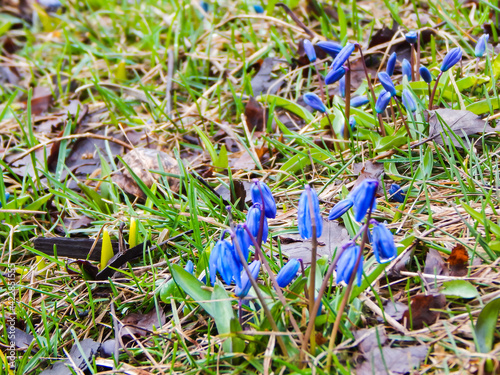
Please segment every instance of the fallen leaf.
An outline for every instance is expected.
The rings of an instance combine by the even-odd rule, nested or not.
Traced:
[[[339,224],[335,221],[330,221],[324,220],[322,236],[318,238],[317,258],[319,258],[324,255],[330,258],[334,255],[336,251],[342,247],[346,243],[350,241],[350,237],[345,227]],[[286,236],[289,243],[281,244],[281,251],[289,257],[291,258],[302,259],[305,264],[311,263],[311,240],[302,240],[299,234],[291,234]]]
[[[478,296],[478,292],[475,286],[469,282],[465,280],[454,280],[448,281],[443,283],[443,288],[440,292],[447,296],[452,296],[466,299],[470,299],[474,298]]]
[[[403,323],[406,323],[406,326],[413,329],[420,329],[426,326],[432,325],[439,318],[440,312],[435,310],[444,308],[446,304],[446,299],[444,295],[440,294],[436,294],[432,295],[416,295],[412,297],[410,307],[403,315]],[[410,311],[411,309],[411,323],[410,320]]]
[[[421,362],[426,358],[428,350],[427,345],[418,345],[404,348],[393,348],[386,346],[382,348],[375,348],[370,352],[365,354],[366,361],[356,368],[356,375],[376,375],[399,374],[403,374],[410,373],[414,369],[419,367]]]
[[[247,171],[255,169],[256,165],[251,155],[245,150],[243,150],[238,152],[231,154],[229,160],[229,165],[232,170],[243,170]]]
[[[100,352],[103,357],[109,357],[113,356],[115,348],[116,340],[114,339],[110,339],[101,343]]]
[[[446,141],[447,145],[449,138],[456,147],[462,147],[458,141],[454,136],[450,134],[450,129],[459,137],[463,138],[466,136],[473,134],[487,132],[493,132],[496,130],[475,114],[466,110],[438,109],[433,111],[429,111],[429,139],[434,139],[436,143],[443,145],[444,143],[441,133],[446,137]]]
[[[251,192],[252,182],[240,180],[233,179],[234,195],[231,189],[227,188],[225,185],[221,185],[217,188],[215,190],[223,199],[232,203],[235,204],[239,198],[239,207],[242,211],[246,208],[245,203],[251,201]]]
[[[449,274],[452,276],[466,276],[468,272],[468,267],[469,257],[467,251],[463,245],[457,244],[453,249],[447,261],[449,265]]]
[[[394,302],[390,300],[389,300],[384,307],[384,313],[389,315],[391,317],[398,321],[402,320],[404,314],[408,309],[407,305],[401,302]]]
[[[47,87],[38,86],[34,88],[33,93],[31,99],[31,110],[32,114],[37,115],[48,111],[53,99],[51,90]]]
[[[74,363],[79,369],[84,370],[87,368],[87,363],[92,362],[92,357],[99,351],[100,344],[96,342],[92,339],[85,339],[81,341],[80,340],[79,345],[82,351],[82,353],[79,348],[76,344],[71,348],[69,355],[71,357],[63,361],[56,362],[51,368],[47,369],[40,373],[40,375],[71,375],[75,373],[70,370]]]
[[[380,178],[384,171],[384,164],[370,161],[365,162],[367,163],[357,163],[353,164],[353,172],[358,175],[358,177],[352,189],[353,189],[366,179],[374,179],[380,182]],[[384,194],[381,182],[378,187],[377,194]]]
[[[120,332],[121,336],[133,335],[137,337],[145,336],[152,332],[154,328],[159,329],[166,323],[166,319],[164,311],[160,309],[158,313],[156,309],[152,309],[149,313],[145,314],[137,313],[132,313],[128,315],[122,319],[123,326]]]
[[[386,343],[388,339],[384,326],[381,325],[367,329],[360,329],[353,332],[356,341],[363,337],[362,341],[359,342],[358,347],[362,353],[368,353],[373,350],[382,346]]]
[[[257,131],[263,131],[266,120],[266,112],[261,104],[252,96],[250,96],[249,100],[246,105],[245,110],[245,115],[248,127],[251,133],[254,129]]]
[[[154,174],[150,171],[162,171],[169,174],[180,175],[180,171],[178,165],[177,160],[166,153],[161,151],[143,148],[137,148],[128,152],[122,159],[128,166],[149,189],[156,182],[160,176],[159,174]],[[125,168],[123,172],[119,173],[113,175],[112,180],[126,192],[145,199],[146,195],[138,186],[128,169]],[[179,179],[174,177],[166,177],[172,192],[178,192],[179,188]],[[159,163],[162,163],[161,168]]]
[[[281,81],[275,85],[276,80],[272,79],[271,76],[273,68],[277,61],[277,60],[271,57],[264,58],[264,60],[259,70],[256,75],[252,78],[251,83],[253,94],[256,97],[263,93],[266,94],[275,94],[280,88],[285,81]]]
[[[18,350],[27,350],[34,338],[34,336],[24,331],[19,329],[16,327],[14,327],[15,331],[14,336],[14,341],[15,345]]]
[[[435,275],[448,275],[449,273],[448,268],[442,256],[437,250],[433,249],[429,249],[426,257],[424,269],[424,274]]]

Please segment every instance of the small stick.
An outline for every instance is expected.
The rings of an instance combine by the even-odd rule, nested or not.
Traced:
[[[344,132],[343,136],[346,141],[349,137],[349,131],[350,131],[349,127],[350,111],[351,83],[351,80],[350,63],[348,58],[347,63],[347,67],[345,75],[346,76],[345,83],[346,81],[345,88],[345,116],[346,118],[344,128]]]
[[[317,243],[316,220],[315,213],[312,198],[312,193],[309,187],[310,186],[306,186],[306,191],[308,195],[310,215],[311,219],[312,240],[311,259],[311,264],[309,290],[309,319],[314,320],[314,315],[311,314],[314,310],[315,300],[315,281],[316,273],[317,251]],[[315,349],[315,339],[314,335],[311,335],[311,353],[313,353]]]
[[[432,110],[434,97],[437,89],[438,83],[443,73],[441,70],[440,72],[436,78],[436,81],[433,90],[429,99],[429,110]]]
[[[396,103],[398,107],[398,109],[400,113],[400,117],[402,120],[406,130],[409,138],[412,139],[409,127],[405,119],[404,118],[401,107],[399,101],[394,96],[393,98]]]
[[[419,72],[420,64],[420,53],[421,49],[420,42],[421,34],[422,33],[418,32],[417,41],[417,47],[416,66],[416,80],[419,81],[420,79],[420,70]]]

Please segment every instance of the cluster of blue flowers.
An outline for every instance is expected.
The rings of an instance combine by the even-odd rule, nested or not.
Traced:
[[[253,244],[259,246],[267,241],[268,235],[268,218],[276,218],[277,210],[276,203],[270,189],[265,183],[255,180],[251,189],[252,205],[248,211],[245,224],[237,224],[233,231],[225,230],[222,234],[221,238],[215,245],[210,255],[209,262],[210,281],[214,286],[217,271],[228,286],[234,281],[236,285],[235,294],[241,298],[247,295],[251,285],[249,277],[245,270],[238,249],[241,253],[244,261],[248,263],[250,248]],[[298,271],[298,261],[290,260],[281,270],[278,276],[278,286],[284,287],[293,280]],[[248,266],[254,279],[257,279],[261,265],[261,260],[255,260]],[[224,238],[226,233],[230,233],[231,242]]]

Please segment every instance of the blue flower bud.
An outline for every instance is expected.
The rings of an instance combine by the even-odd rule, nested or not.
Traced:
[[[486,50],[487,42],[489,38],[489,35],[487,34],[483,34],[478,40],[476,45],[475,48],[475,56],[479,58],[483,56]]]
[[[341,97],[345,98],[346,92],[345,79],[345,75],[340,79],[339,84],[339,89]]]
[[[339,218],[343,215],[353,206],[354,202],[350,199],[346,199],[342,200],[333,207],[330,212],[328,218],[330,220],[334,220]]]
[[[334,58],[337,56],[342,49],[342,46],[336,43],[328,41],[323,41],[316,44],[319,47],[328,54]]]
[[[48,12],[55,12],[60,8],[63,6],[59,0],[38,0],[37,2]]]
[[[303,46],[306,54],[308,58],[311,63],[316,61],[316,53],[314,47],[311,42],[307,39],[305,39],[303,43]]]
[[[415,100],[413,96],[409,90],[405,89],[403,89],[402,96],[402,100],[403,104],[407,110],[408,111],[415,112],[417,108],[417,105]]]
[[[355,118],[352,114],[349,119],[349,124],[351,128],[352,131],[353,129],[353,132],[356,128],[357,123]]]
[[[430,83],[433,81],[433,77],[431,73],[426,67],[423,66],[419,68],[420,75],[422,78],[426,83]]]
[[[251,194],[252,202],[255,203],[263,204],[266,217],[269,218],[275,218],[277,213],[277,208],[275,200],[270,189],[266,184],[261,182],[255,179],[252,185]]]
[[[184,268],[184,269],[191,274],[193,274],[194,270],[194,265],[192,261],[190,260],[189,259]]]
[[[448,53],[444,58],[441,67],[440,71],[444,72],[448,70],[460,61],[462,57],[462,51],[460,47],[456,47],[456,48],[451,49]]]
[[[237,285],[241,285],[240,275],[242,266],[235,258],[234,249],[233,245],[226,240],[221,239],[215,245],[210,255],[209,262],[209,268],[211,283],[214,286],[217,271],[218,271],[227,285],[229,285],[234,277]]]
[[[392,76],[394,73],[395,65],[397,60],[397,56],[396,52],[393,52],[389,58],[387,62],[387,64],[386,71],[389,76]]]
[[[290,259],[287,264],[284,265],[279,272],[276,278],[278,285],[282,288],[288,286],[295,277],[300,267],[300,262],[296,259]]]
[[[326,107],[321,100],[316,94],[312,93],[307,93],[303,95],[304,102],[311,107],[316,110],[322,113],[325,113],[327,109]]]
[[[382,90],[380,93],[375,105],[375,109],[377,113],[382,113],[386,108],[390,101],[392,96],[391,93],[386,91],[387,90]]]
[[[361,250],[359,246],[352,242],[348,246],[343,252],[339,258],[336,267],[336,281],[338,285],[342,281],[347,284],[348,284],[355,267],[357,259]],[[357,269],[357,285],[360,287],[363,268],[363,261],[364,259],[362,255]]]
[[[345,46],[338,54],[335,58],[330,68],[334,71],[338,70],[346,62],[353,52],[355,48],[355,44],[349,43],[348,42]]]
[[[248,258],[249,252],[249,248],[252,244],[250,237],[246,231],[243,225],[239,224],[238,224],[235,229],[235,240],[237,243],[246,261]],[[236,259],[239,259],[239,255],[238,258]]]
[[[394,85],[388,73],[384,72],[379,72],[378,75],[379,80],[384,88],[387,92],[390,92],[391,96],[395,96],[397,93]]]
[[[265,13],[264,12],[264,8],[259,4],[255,4],[254,6],[253,4],[253,7],[256,13],[261,14]]]
[[[403,59],[402,64],[402,74],[407,77],[408,81],[411,81],[412,79],[412,68],[410,63],[407,59]]]
[[[314,214],[314,218],[316,225],[316,234],[318,239],[322,233],[323,223],[322,218],[320,212],[319,203],[317,195],[313,188],[312,190],[309,185],[305,185],[305,189],[301,195],[299,200],[298,213],[298,226],[299,232],[302,238],[307,239],[312,238],[312,221],[310,209],[310,197],[312,203]]]
[[[411,31],[405,34],[405,38],[408,43],[413,44],[417,43],[418,37],[418,35],[416,31]]]
[[[386,263],[396,258],[397,254],[397,250],[395,245],[393,236],[389,229],[385,225],[381,223],[376,223],[373,229],[373,240],[372,245],[375,256],[378,263]]]
[[[359,96],[352,98],[350,102],[351,107],[355,107],[356,108],[364,105],[369,103],[369,99],[365,96]]]
[[[394,183],[389,187],[388,192],[390,196],[389,199],[391,201],[400,203],[404,203],[405,199],[405,195],[402,191],[401,187],[397,184]]]
[[[245,297],[248,293],[251,287],[250,279],[246,271],[244,268],[240,275],[241,279],[241,287],[236,287],[235,291],[235,295],[240,298]],[[259,260],[254,260],[249,266],[250,272],[254,280],[256,280],[260,271],[261,263]]]
[[[341,67],[336,70],[330,70],[330,71],[325,78],[325,83],[327,84],[331,84],[336,82],[342,78],[345,74],[345,68]]]
[[[209,5],[208,3],[204,1],[200,1],[200,5],[204,12],[207,13],[209,12]]]
[[[262,212],[262,205],[259,203],[254,203],[248,211],[247,216],[246,224],[250,232],[257,240],[260,227],[260,223]],[[268,232],[268,226],[267,219],[264,215],[264,222],[262,238],[263,242],[267,242]]]
[[[347,197],[352,200],[353,204],[353,208],[355,216],[355,221],[360,222],[363,220],[369,209],[374,210],[376,207],[376,200],[375,196],[378,188],[378,181],[373,179],[364,179]]]
[[[10,193],[9,192],[5,192],[4,195],[6,203],[8,201],[10,197]],[[2,207],[2,203],[0,201],[0,208]]]

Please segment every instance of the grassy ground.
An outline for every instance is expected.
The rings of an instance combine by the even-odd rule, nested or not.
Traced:
[[[499,144],[495,131],[484,132],[487,118],[494,128],[500,102],[496,80],[500,74],[500,60],[495,56],[497,3],[351,1],[320,5],[313,1],[286,2],[305,27],[271,1],[260,15],[250,2],[185,2],[181,1],[63,1],[63,11],[46,14],[38,5],[18,8],[16,3],[1,3],[0,43],[4,52],[0,59],[0,133],[1,137],[0,220],[3,313],[0,346],[4,373],[35,374],[68,357],[69,351],[95,348],[89,338],[100,344],[123,335],[119,358],[106,360],[102,351],[81,363],[88,373],[152,373],[328,373],[329,356],[337,373],[405,373],[416,367],[420,373],[485,373],[498,370],[498,255],[500,250],[498,218]],[[323,216],[364,177],[376,177],[382,182],[375,219],[386,222],[396,237],[399,259],[381,266],[376,263],[370,246],[366,246],[363,283],[354,288],[332,352],[328,348],[335,318],[346,288],[330,280],[315,327],[315,344],[300,361],[301,338],[310,319],[304,289],[309,269],[284,290],[286,308],[277,297],[266,270],[260,270],[259,285],[281,333],[274,332],[252,290],[240,312],[232,284],[200,285],[175,266],[192,261],[201,280],[207,269],[210,250],[230,223],[223,199],[245,200],[241,192],[253,177],[268,183],[278,204],[278,217],[269,222],[272,239],[265,246],[272,271],[275,275],[291,255],[310,260],[310,243],[297,241],[297,203],[306,182],[319,193]],[[341,135],[346,107],[336,84],[325,86],[318,79],[317,70],[324,76],[331,58],[325,56],[312,65],[296,51],[302,39],[358,42],[362,46],[377,95],[382,88],[376,77],[394,48],[400,57],[393,77],[399,96],[403,88],[410,90],[419,107],[412,117],[404,110],[382,114],[388,136],[380,137],[373,103],[349,111],[357,123],[348,140],[332,139],[327,118],[304,104],[302,94],[312,91],[323,97],[336,133]],[[148,240],[155,245],[177,235],[176,239],[139,256],[106,281],[96,281],[62,256],[43,254],[32,241],[38,237],[102,238],[104,227],[114,240],[134,241],[131,218],[138,223],[138,243]],[[449,112],[428,113],[428,85],[401,79],[401,59],[410,56],[403,32],[420,29],[422,38],[421,62],[436,76],[447,51],[460,45],[464,59],[441,77],[433,108],[465,111],[452,123]],[[325,223],[324,237],[320,238],[318,286],[337,248],[355,235],[360,226],[349,212],[339,221]],[[129,158],[125,160],[135,173],[125,176],[121,159],[138,146],[163,151],[168,155],[139,156],[157,178],[152,186]],[[352,96],[370,94],[357,51],[351,58]],[[473,47],[486,29],[490,34],[488,53],[476,63]],[[15,369],[8,370],[9,328],[16,326]],[[396,182],[407,192],[404,203],[393,203],[387,189]],[[244,222],[249,203],[233,201],[232,215],[236,222]],[[405,133],[402,116],[410,123],[412,138]],[[127,337],[120,324],[126,321],[133,327]],[[430,140],[434,126],[446,134]],[[385,328],[376,335],[362,329]],[[258,98],[250,109],[250,95]]]

